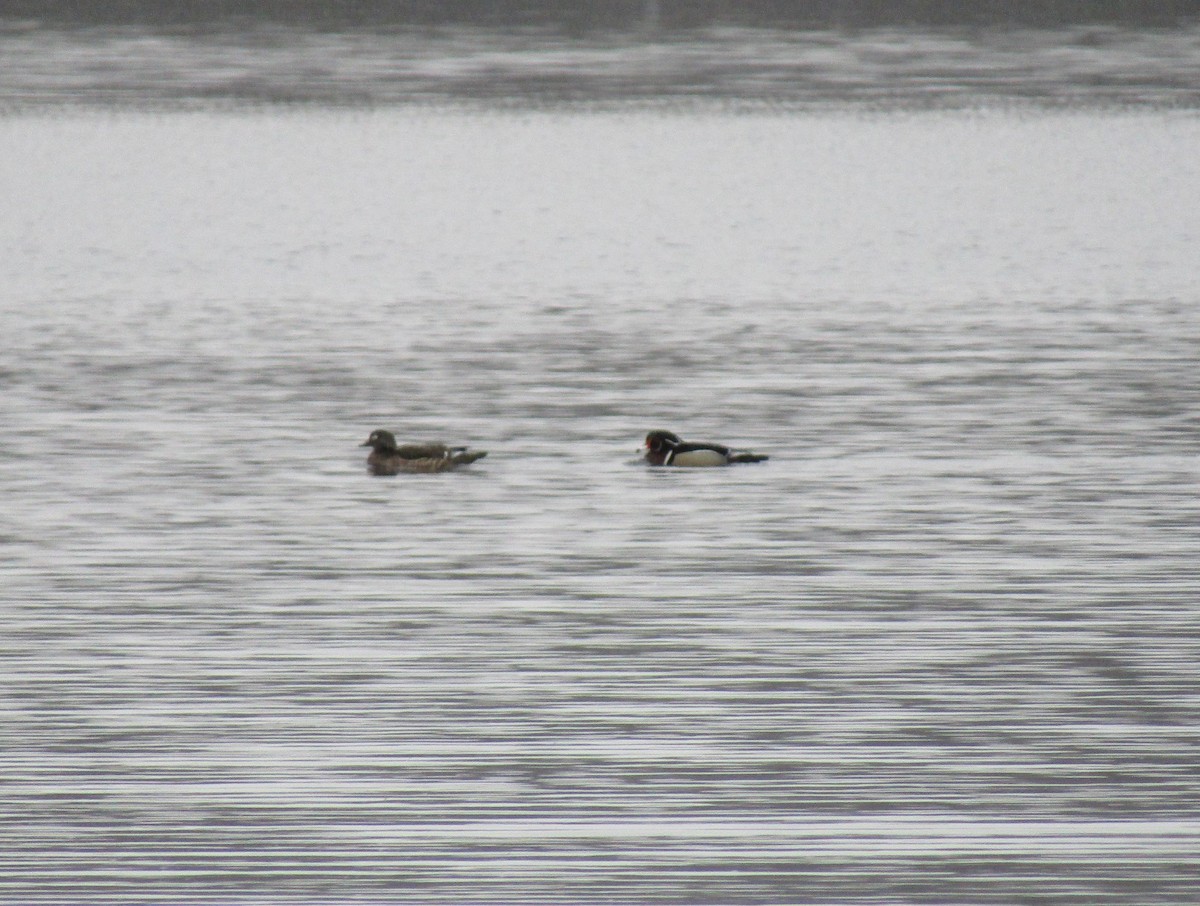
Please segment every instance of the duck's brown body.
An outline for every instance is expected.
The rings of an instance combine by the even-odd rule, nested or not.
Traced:
[[[398,445],[390,431],[380,429],[373,432],[363,446],[370,446],[372,450],[367,459],[367,467],[374,475],[394,475],[402,473],[435,473],[449,471],[476,461],[487,455],[486,451],[470,451],[465,447],[452,447],[439,443],[412,444]]]

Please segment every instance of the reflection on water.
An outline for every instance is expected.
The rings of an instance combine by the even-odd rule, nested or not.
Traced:
[[[1157,30],[1102,28],[955,30],[778,31],[749,29],[712,29],[654,42],[619,35],[569,39],[539,31],[509,32],[462,29],[313,31],[258,25],[232,30],[169,31],[134,28],[59,30],[12,23],[0,33],[0,103],[131,103],[228,100],[382,104],[422,99],[519,98],[551,101],[678,97],[754,98],[789,103],[855,99],[891,103],[958,103],[980,96],[1194,105],[1200,98],[1200,27]]]

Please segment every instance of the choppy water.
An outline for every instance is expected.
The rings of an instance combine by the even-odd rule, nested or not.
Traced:
[[[1193,113],[1102,109],[959,112],[772,111],[694,106],[672,110],[417,109],[23,113],[0,119],[4,205],[0,207],[0,488],[0,900],[13,903],[380,902],[1194,903],[1200,896],[1200,584],[1197,482],[1200,334],[1200,124]],[[457,475],[370,478],[358,445],[373,427],[479,445],[492,455]],[[771,453],[769,463],[725,470],[654,471],[636,461],[643,432],[658,426]]]

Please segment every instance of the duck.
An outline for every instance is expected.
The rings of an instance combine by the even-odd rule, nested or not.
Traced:
[[[367,459],[368,470],[375,475],[395,475],[399,473],[433,473],[451,471],[462,465],[470,464],[486,456],[487,451],[472,451],[466,446],[451,447],[441,443],[420,443],[397,445],[394,434],[384,429],[376,429],[361,446],[373,448]]]
[[[644,447],[646,461],[655,466],[702,467],[723,466],[732,464],[761,462],[767,460],[769,456],[746,451],[734,450],[724,445],[700,442],[686,442],[673,432],[662,430],[653,430],[647,435]]]

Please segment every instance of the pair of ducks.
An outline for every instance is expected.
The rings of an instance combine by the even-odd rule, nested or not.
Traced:
[[[438,443],[426,443],[398,445],[393,433],[379,428],[361,446],[373,448],[367,459],[368,470],[377,475],[393,475],[404,472],[423,473],[446,472],[474,462],[486,456],[486,451],[471,451],[467,446],[453,447]],[[644,445],[646,462],[657,466],[698,467],[723,466],[738,463],[752,463],[767,460],[769,456],[734,450],[720,444],[684,442],[672,432],[657,429],[648,434]]]

